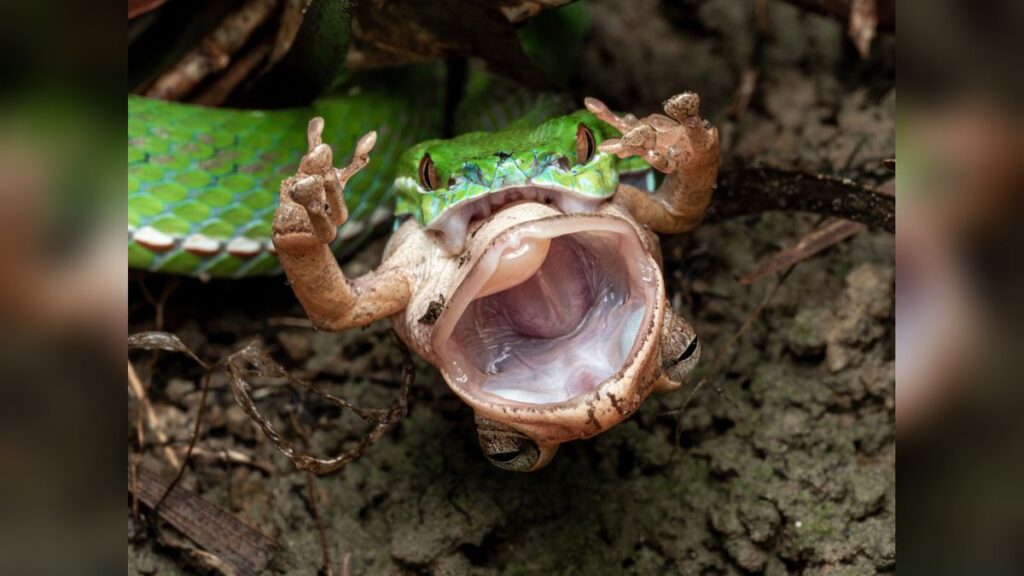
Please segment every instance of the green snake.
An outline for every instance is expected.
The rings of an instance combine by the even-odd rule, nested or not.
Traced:
[[[632,185],[653,191],[655,173],[641,159],[610,159],[582,173],[558,165],[557,158],[571,158],[575,127],[583,122],[600,138],[610,129],[560,96],[528,90],[480,73],[470,73],[453,120],[454,139],[439,141],[445,121],[445,80],[439,65],[423,65],[382,73],[343,76],[321,97],[306,107],[267,111],[210,108],[128,96],[128,251],[130,268],[202,277],[237,278],[281,273],[270,236],[281,181],[293,175],[306,148],[306,124],[315,115],[325,118],[324,141],[344,156],[360,136],[374,129],[379,137],[370,164],[354,176],[344,192],[350,215],[331,247],[342,258],[395,217],[413,216],[425,227],[456,226],[459,218],[443,218],[459,205],[521,177],[575,190],[585,197],[608,197],[616,179],[629,178]],[[582,6],[572,5],[564,9],[546,11],[518,33],[524,50],[552,78],[566,78],[588,18]],[[783,188],[770,195],[746,194],[735,213],[781,207],[842,212],[848,217],[892,229],[894,218],[890,199],[843,189],[845,197],[786,194]],[[423,187],[422,162],[428,155],[439,180]],[[347,34],[348,17],[336,21],[333,34]],[[725,204],[729,204],[728,190],[745,191],[741,183],[719,191]],[[865,210],[881,203],[886,210]],[[515,150],[514,158],[503,154]]]
[[[435,140],[443,134],[445,100],[443,66],[427,64],[373,73],[343,74],[321,97],[305,107],[266,111],[208,108],[129,95],[128,100],[128,200],[129,264],[131,268],[209,278],[238,278],[281,273],[271,240],[271,230],[281,182],[294,173],[306,148],[306,125],[313,116],[325,118],[324,140],[342,155],[350,152],[357,138],[374,129],[379,136],[370,164],[350,181],[345,193],[349,216],[331,247],[342,258],[397,216],[416,215],[425,226],[460,200],[470,199],[501,184],[498,179],[482,180],[496,165],[482,161],[457,191],[418,194],[407,185],[415,179],[422,146],[402,165],[402,155],[429,138],[433,158],[442,172],[452,174],[460,157],[474,165],[476,153],[493,149],[496,154],[505,142],[522,138],[552,118],[572,112],[574,105],[561,95],[530,90],[486,74],[470,72],[453,119],[454,134],[476,133],[444,145]],[[533,21],[547,20],[545,25],[524,27],[518,32],[522,46],[551,78],[565,78],[588,17],[580,5],[547,12]],[[348,14],[332,24],[332,33],[347,36]],[[547,139],[540,133],[535,156],[543,156]],[[602,174],[616,167],[604,164]]]
[[[478,128],[451,140],[426,139],[440,134],[439,96],[425,93],[431,79],[427,71],[404,72],[405,90],[395,74],[354,79],[336,89],[339,95],[322,98],[308,107],[271,111],[252,111],[206,108],[133,96],[128,97],[128,215],[130,267],[200,277],[245,277],[276,274],[281,270],[270,239],[280,182],[293,174],[306,147],[305,127],[311,116],[325,117],[325,141],[344,151],[362,134],[376,129],[380,145],[375,149],[371,164],[352,179],[345,192],[350,218],[341,228],[332,248],[341,256],[393,217],[413,216],[426,228],[444,221],[457,227],[459,218],[449,217],[460,206],[520,179],[572,189],[582,198],[605,199],[613,193],[620,173],[643,174],[647,165],[635,158],[623,160],[604,154],[583,169],[572,169],[557,159],[573,156],[577,127],[584,124],[600,140],[615,135],[613,130],[584,110],[558,116],[567,108],[565,99],[545,94],[531,94],[495,82],[482,87],[478,98],[490,101],[472,121],[462,121],[462,128]],[[458,173],[458,186],[429,189],[423,186],[423,158],[429,158],[435,177],[448,182]]]
[[[338,233],[337,249],[356,245],[377,225],[390,220],[393,189],[391,183],[399,155],[413,143],[440,133],[441,116],[436,105],[423,91],[403,90],[395,75],[344,84],[340,96],[324,97],[308,107],[273,111],[250,111],[207,108],[134,96],[128,97],[128,194],[129,266],[153,271],[209,277],[242,277],[277,274],[280,270],[269,236],[281,181],[293,174],[305,149],[305,124],[316,115],[326,118],[325,140],[344,150],[366,131],[377,130],[382,138],[370,168],[353,178],[349,198],[350,222]]]

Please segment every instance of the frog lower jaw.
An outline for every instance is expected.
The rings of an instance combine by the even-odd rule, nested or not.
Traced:
[[[440,244],[451,256],[461,254],[465,248],[467,231],[475,220],[488,218],[493,214],[509,206],[522,202],[536,202],[555,207],[564,214],[593,212],[605,199],[581,194],[564,188],[535,186],[509,186],[459,203],[449,207],[445,212],[426,228],[436,233]]]
[[[579,215],[557,215],[512,225],[492,239],[454,292],[436,325],[432,341],[443,371],[455,391],[473,405],[543,407],[552,413],[620,378],[638,358],[641,336],[647,334],[656,321],[661,285],[657,265],[646,251],[632,223],[616,217]]]

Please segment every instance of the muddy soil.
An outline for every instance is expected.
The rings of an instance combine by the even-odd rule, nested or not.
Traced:
[[[314,480],[317,508],[334,562],[347,557],[351,574],[744,574],[870,574],[895,572],[894,245],[891,234],[865,232],[780,275],[743,287],[735,279],[815,226],[819,217],[775,213],[707,225],[691,236],[664,239],[665,273],[673,307],[695,323],[705,348],[694,384],[668,395],[652,397],[631,420],[592,440],[564,445],[550,467],[528,475],[500,471],[480,455],[470,411],[451,393],[433,369],[419,362],[407,418],[361,458],[338,473]],[[875,185],[888,178],[879,161],[894,155],[895,77],[894,40],[881,37],[865,62],[844,39],[843,25],[770,1],[770,30],[759,40],[751,2],[642,1],[626,3],[596,2],[594,25],[576,86],[622,109],[649,112],[667,95],[689,88],[700,92],[708,115],[722,130],[724,165],[763,163],[851,177]],[[158,321],[153,301],[168,292],[159,322],[207,359],[221,358],[255,340],[294,373],[364,406],[386,407],[392,400],[402,365],[385,323],[343,334],[314,332],[301,326],[302,312],[283,279],[201,283],[149,275],[132,277],[130,303],[130,331],[153,329]],[[270,573],[314,574],[322,567],[322,547],[304,476],[271,447],[232,399],[225,374],[216,373],[200,445],[202,449],[182,483],[282,543]],[[305,396],[280,382],[264,382],[258,393],[260,407],[295,439],[305,430],[312,452],[327,455],[352,444],[366,428],[360,419]],[[187,443],[199,398],[200,371],[190,361],[165,354],[132,356],[143,377],[150,380],[154,409],[174,442]],[[128,511],[129,573],[168,574],[210,571],[210,562],[167,525],[135,523]],[[748,107],[739,115],[729,112],[745,71],[757,71],[756,87]],[[349,274],[363,273],[379,260],[383,240],[368,246],[346,265]],[[145,449],[142,464],[171,474],[159,449]],[[226,462],[221,455],[228,449],[249,456],[255,465]],[[134,405],[130,405],[129,436],[134,439]],[[733,335],[750,319],[749,329],[735,341]]]

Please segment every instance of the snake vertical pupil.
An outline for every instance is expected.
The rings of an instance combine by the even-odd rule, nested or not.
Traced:
[[[425,154],[420,162],[418,170],[419,179],[422,186],[428,190],[436,190],[438,186],[439,181],[435,166],[429,154]]]
[[[579,164],[585,164],[593,157],[596,146],[595,138],[591,130],[585,124],[581,123],[577,126],[576,141],[576,146],[577,160]]]

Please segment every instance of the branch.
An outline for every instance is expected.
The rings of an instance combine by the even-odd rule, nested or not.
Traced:
[[[875,190],[851,180],[830,176],[771,168],[745,168],[721,173],[713,199],[708,211],[707,221],[720,220],[746,214],[777,210],[810,212],[859,222],[871,227],[895,233],[896,215],[895,197]]]
[[[177,64],[160,76],[146,92],[147,97],[171,100],[180,100],[192,92],[199,83],[212,74],[224,70],[230,63],[233,57],[249,39],[256,30],[271,17],[278,5],[277,0],[248,0],[244,5],[224,20],[217,29],[203,39],[198,46],[185,55]]]
[[[802,261],[842,241],[859,233],[865,229],[865,224],[839,219],[828,219],[818,227],[798,240],[795,244],[778,252],[763,262],[753,271],[739,279],[740,285],[749,285],[764,277],[789,268]]]
[[[167,500],[157,509],[160,516],[203,549],[215,556],[239,575],[254,575],[262,573],[279,547],[278,543],[207,500],[143,467],[138,467],[136,482],[132,482],[136,496],[149,507],[156,509],[161,501]]]

